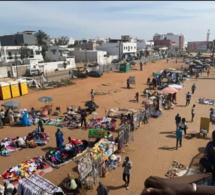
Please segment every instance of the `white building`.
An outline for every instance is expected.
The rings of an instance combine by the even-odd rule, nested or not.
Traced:
[[[169,40],[171,41],[171,45],[174,47],[181,49],[184,49],[185,47],[185,39],[184,35],[180,34],[175,34],[171,33],[163,34],[157,33],[153,36],[153,40]]]
[[[21,55],[20,52],[22,47],[20,46],[1,46],[0,44],[0,62],[4,64],[10,63],[14,63],[16,60],[17,58],[17,62],[22,63],[24,59],[21,59]],[[39,61],[43,61],[43,57],[38,46],[27,46],[27,47],[30,51],[28,59],[33,59]]]
[[[136,55],[137,51],[137,43],[129,42],[120,42],[118,43],[105,43],[101,45],[96,47],[97,50],[106,51],[108,55],[118,55],[119,59],[125,59],[132,55]]]
[[[68,58],[74,57],[73,56],[71,52],[75,49],[71,48],[67,48],[66,46],[51,46],[47,48],[49,49],[48,50],[46,54],[46,58],[51,61],[62,61],[67,59]]]
[[[89,50],[74,50],[75,61],[78,62],[83,62],[87,64],[94,63],[98,63],[100,65],[105,65],[111,63],[112,60],[118,58],[118,56],[108,56],[106,51]]]

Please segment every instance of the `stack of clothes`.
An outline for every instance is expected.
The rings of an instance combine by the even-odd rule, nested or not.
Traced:
[[[11,138],[7,137],[3,139],[0,144],[0,153],[1,155],[6,157],[11,155],[11,153],[21,149],[19,146],[18,148],[15,142],[16,138]]]
[[[96,118],[90,119],[90,120],[87,125],[87,128],[90,129],[94,128],[95,129],[101,128],[107,130],[115,130],[116,126],[116,120],[111,118],[105,117],[101,118]]]
[[[35,130],[33,131],[27,135],[26,139],[26,143],[30,146],[29,147],[35,146],[36,148],[37,144],[39,146],[46,145],[49,140],[49,134],[42,132],[38,132]]]
[[[215,100],[214,99],[204,98],[200,98],[196,101],[200,104],[213,105],[215,104]]]
[[[11,182],[17,181],[22,178],[27,177],[28,177],[33,174],[37,172],[38,170],[43,169],[45,165],[41,158],[37,157],[33,157],[35,158],[32,158],[19,164],[19,165],[12,167],[7,170],[2,174],[2,178],[7,180]]]
[[[47,163],[54,167],[58,167],[63,165],[67,163],[75,157],[83,152],[88,149],[89,145],[89,142],[85,140],[82,140],[72,139],[70,143],[67,144],[61,148],[52,149],[47,152],[45,156],[45,159]]]

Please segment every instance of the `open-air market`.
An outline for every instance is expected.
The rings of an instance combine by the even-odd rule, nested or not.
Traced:
[[[147,195],[183,195],[194,194],[210,195],[215,193],[215,115],[214,111],[215,99],[214,87],[215,73],[215,40],[210,41],[210,30],[206,31],[206,41],[191,41],[182,34],[166,33],[168,34],[155,33],[151,40],[147,41],[130,35],[123,35],[119,38],[114,37],[106,39],[75,39],[63,36],[54,39],[48,34],[49,30],[43,30],[34,31],[28,30],[13,34],[3,35],[0,29],[0,195],[71,195],[75,194],[86,195],[113,195],[117,194],[128,195],[136,194]],[[139,2],[141,7],[146,2]],[[5,8],[11,4],[4,3]],[[77,2],[67,2],[76,5]],[[108,3],[116,5],[113,1]],[[88,3],[94,5],[92,1]]]

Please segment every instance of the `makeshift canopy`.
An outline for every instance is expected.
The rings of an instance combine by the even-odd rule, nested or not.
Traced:
[[[13,108],[18,108],[20,106],[20,102],[16,101],[11,101],[13,100],[9,101],[8,101],[2,104],[1,105],[1,106]]]
[[[174,88],[171,87],[167,87],[165,88],[162,90],[161,90],[163,94],[173,94],[178,92],[178,90]]]
[[[46,96],[44,96],[37,99],[41,102],[49,102],[53,101],[53,98]]]
[[[168,85],[168,87],[174,88],[178,90],[180,90],[184,88],[185,86],[186,85],[182,85],[172,84],[173,85]]]

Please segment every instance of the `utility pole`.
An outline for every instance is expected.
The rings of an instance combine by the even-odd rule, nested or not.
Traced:
[[[212,60],[211,65],[214,66],[214,59],[215,45],[215,40],[213,40],[212,49]]]
[[[119,57],[118,57],[120,62],[121,58],[120,51],[120,41],[117,43],[119,43],[118,48],[119,46]]]
[[[17,60],[17,55],[15,53],[15,61],[16,69],[17,79],[18,77],[18,73]]]

